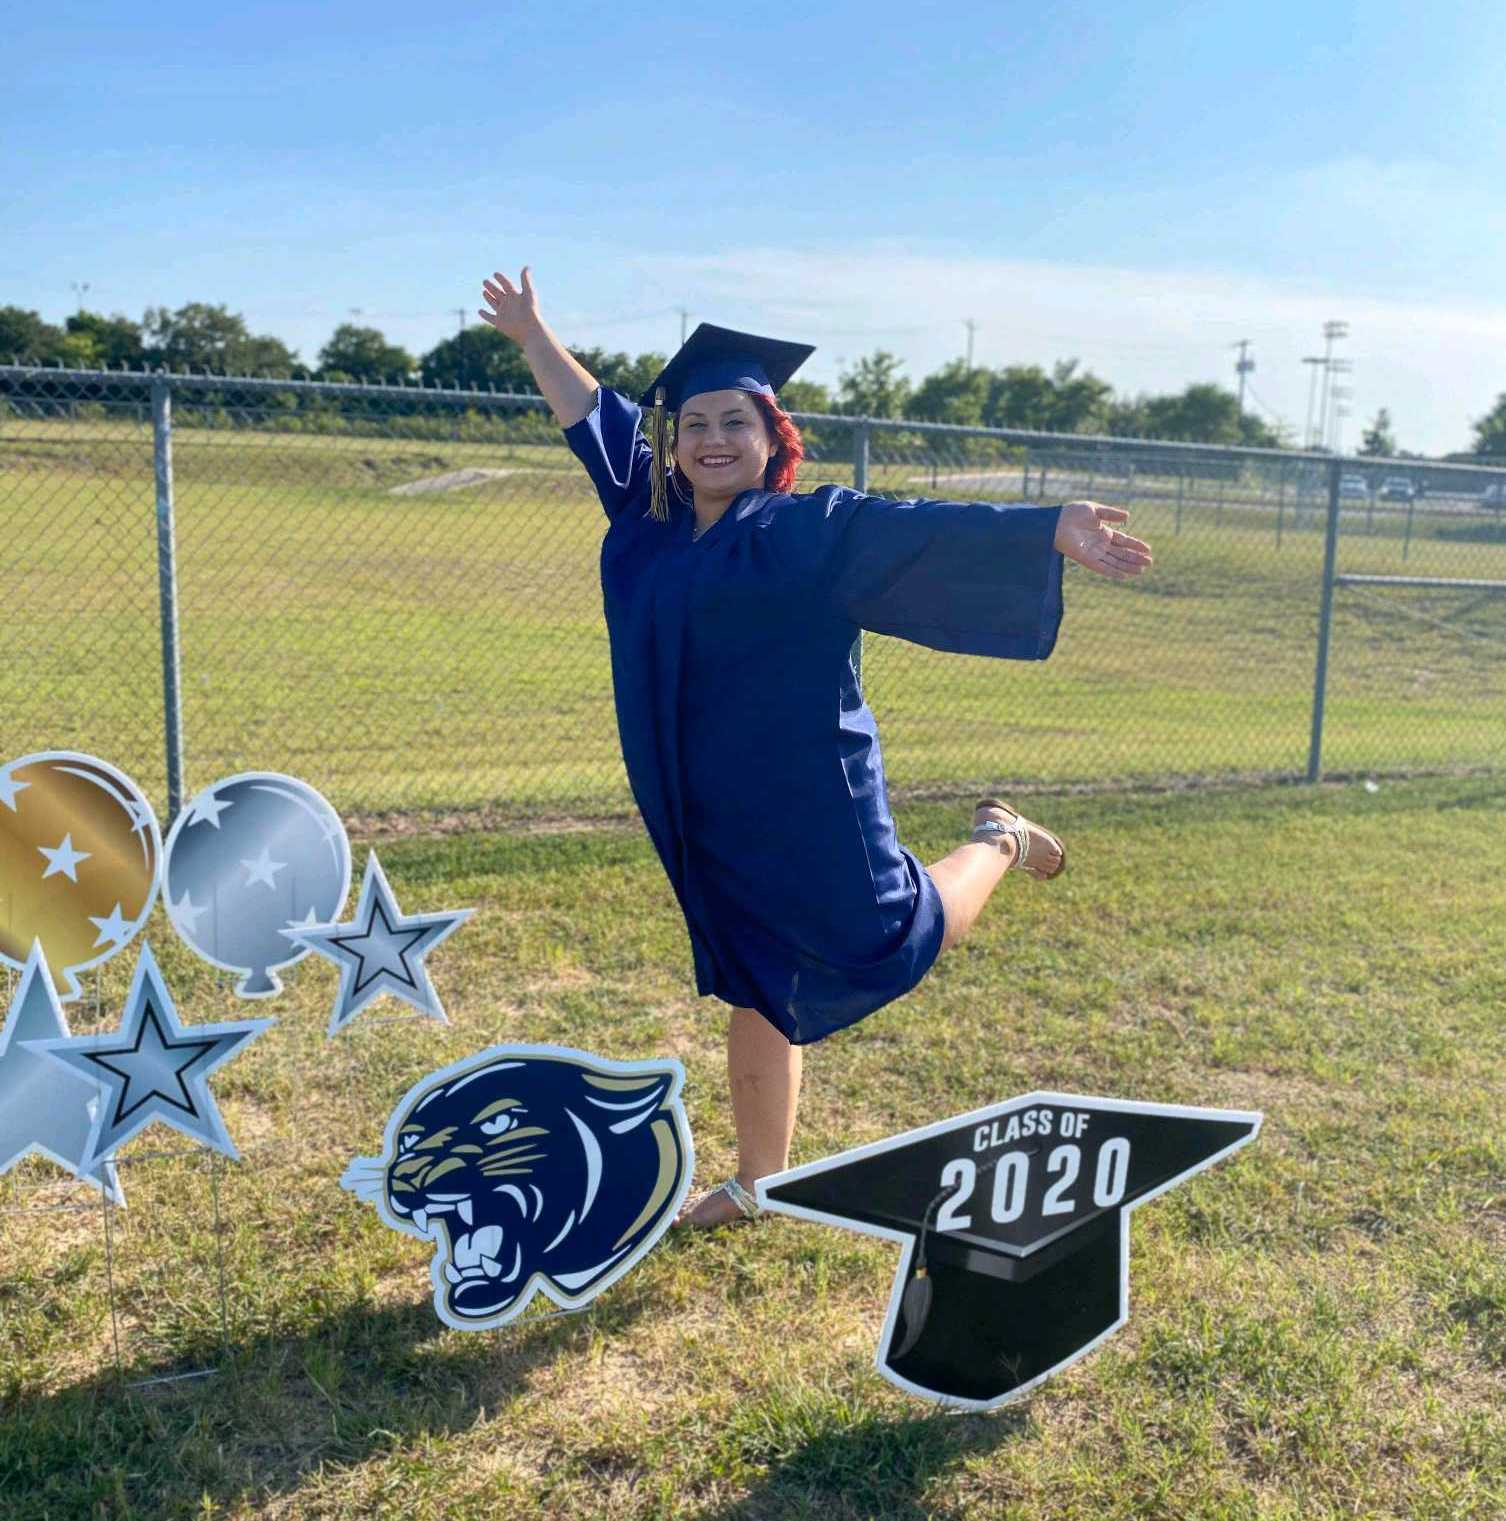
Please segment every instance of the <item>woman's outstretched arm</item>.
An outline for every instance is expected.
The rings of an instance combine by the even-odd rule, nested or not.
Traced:
[[[583,419],[593,410],[598,381],[573,358],[544,322],[539,313],[529,267],[523,267],[521,291],[506,277],[496,272],[492,281],[483,281],[483,294],[491,309],[480,309],[478,315],[521,347],[542,395],[549,403],[561,428],[568,428]]]

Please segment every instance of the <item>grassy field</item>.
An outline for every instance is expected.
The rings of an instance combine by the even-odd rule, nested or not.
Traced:
[[[174,452],[184,747],[189,791],[243,768],[287,769],[321,788],[345,814],[492,809],[603,815],[632,806],[619,760],[597,566],[604,520],[582,467],[562,448],[180,430]],[[1150,781],[1159,778],[1302,773],[1307,760],[1321,583],[1322,531],[1294,531],[1289,509],[1278,548],[1276,507],[1132,502],[1130,529],[1153,544],[1156,568],[1133,583],[1109,583],[1068,565],[1063,632],[1046,664],[942,655],[878,635],[864,640],[864,685],[881,726],[890,781],[898,795],[964,795],[978,786]],[[22,748],[79,747],[122,765],[165,808],[158,580],[149,430],[116,423],[11,422],[0,429],[0,516],[22,575],[0,616],[10,658],[0,694]],[[1323,762],[1338,773],[1501,765],[1506,597],[1359,587],[1336,595]],[[1393,514],[1368,535],[1346,518],[1339,559],[1341,571],[1506,579],[1506,543],[1441,538],[1454,524],[1422,518],[1408,545]],[[393,486],[476,465],[518,472],[451,493],[394,497]],[[916,465],[876,464],[870,490],[929,495],[928,472]],[[800,484],[847,479],[843,467],[814,461]],[[1009,474],[995,488],[1006,499],[1018,481]]]
[[[1453,1521],[1506,1514],[1506,892],[1502,875],[1506,790],[1496,778],[1040,800],[1032,811],[1067,841],[1070,870],[1051,885],[1007,876],[974,933],[907,998],[809,1051],[796,1162],[1037,1088],[1259,1110],[1267,1117],[1255,1144],[1135,1214],[1129,1326],[1016,1408],[985,1415],[942,1414],[886,1384],[871,1365],[896,1258],[891,1245],[787,1218],[664,1244],[587,1310],[472,1336],[443,1329],[432,1312],[426,1252],[337,1185],[350,1156],[375,1152],[391,1104],[420,1075],[496,1041],[563,1042],[614,1057],[679,1056],[703,1183],[725,1177],[733,1159],[718,1003],[695,999],[683,921],[641,829],[383,839],[376,848],[406,912],[470,904],[478,911],[430,966],[453,1022],[382,1021],[387,1001],[330,1044],[322,1036],[338,972],[310,957],[269,1005],[241,1005],[170,933],[159,905],[151,942],[186,1019],[276,1014],[282,1022],[211,1080],[244,1162],[208,1165],[159,1126],[126,1146],[121,1167],[130,1207],[112,1215],[111,1255],[125,1380],[218,1367],[215,1376],[127,1391],[117,1387],[101,1208],[38,1210],[75,1201],[46,1164],[26,1162],[0,1184],[0,1507],[8,1521],[201,1517],[479,1521],[557,1517],[992,1521],[1385,1517]],[[968,811],[918,802],[898,809],[901,838],[929,862],[960,840]],[[99,1023],[116,1024],[135,954],[103,969]],[[213,1226],[217,1207],[229,1294],[224,1351]]]

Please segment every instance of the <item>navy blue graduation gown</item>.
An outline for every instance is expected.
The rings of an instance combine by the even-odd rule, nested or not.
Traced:
[[[818,1040],[905,994],[926,974],[940,950],[944,927],[942,902],[928,871],[895,836],[875,721],[856,680],[850,651],[860,627],[947,651],[1040,661],[1051,653],[1061,620],[1063,555],[1052,546],[1061,508],[927,500],[897,502],[829,484],[804,495],[747,490],[694,542],[694,514],[671,487],[667,524],[649,515],[651,448],[638,430],[641,407],[612,388],[600,387],[592,413],[563,432],[594,483],[609,520],[599,561],[622,752],[633,795],[684,913],[699,993],[758,1010],[795,1044]]]

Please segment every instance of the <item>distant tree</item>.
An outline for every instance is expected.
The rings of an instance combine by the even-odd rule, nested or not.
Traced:
[[[463,389],[475,388],[538,394],[531,371],[520,347],[487,324],[477,324],[442,340],[419,358],[418,367],[423,385]]]
[[[1249,411],[1239,415],[1240,444],[1245,447],[1260,448],[1287,449],[1294,447],[1295,437],[1292,425],[1282,423],[1272,427],[1265,420]]]
[[[831,413],[836,412],[836,403],[824,385],[808,380],[791,380],[778,390],[778,398],[782,407],[788,412]]]
[[[989,371],[979,367],[968,368],[965,360],[958,358],[923,379],[911,394],[908,413],[915,420],[947,423],[962,426],[983,426],[990,388]]]
[[[1058,361],[1053,368],[1048,414],[1050,430],[1063,433],[1099,432],[1112,388],[1108,383],[1088,373],[1078,376],[1074,375],[1079,360]]]
[[[272,375],[306,378],[310,372],[278,338],[249,334],[243,317],[218,304],[190,303],[171,313],[165,307],[147,308],[142,322],[146,338],[145,355],[148,364],[234,375]]]
[[[1049,430],[1055,414],[1053,380],[1038,366],[1011,366],[992,373],[989,397],[985,412],[987,426],[1040,431]]]
[[[1472,425],[1477,433],[1472,449],[1475,454],[1497,456],[1506,455],[1506,391],[1499,394],[1494,409],[1484,417],[1474,420]]]
[[[1136,397],[1110,400],[1104,407],[1103,420],[1103,432],[1111,437],[1142,438],[1149,436],[1146,415],[1150,397],[1143,393]]]
[[[910,382],[898,373],[902,360],[885,350],[877,350],[873,355],[860,359],[855,367],[839,376],[838,391],[840,409],[847,415],[881,418],[900,418],[905,416],[912,391]]]
[[[318,355],[318,374],[321,379],[360,381],[373,384],[399,382],[413,374],[418,367],[414,357],[401,347],[389,344],[379,330],[347,323],[339,325]]]
[[[1231,392],[1210,382],[1188,385],[1180,395],[1168,395],[1150,398],[1145,406],[1145,419],[1152,437],[1167,440],[1195,442],[1216,445],[1235,445],[1242,442],[1237,397]]]
[[[631,357],[623,351],[609,352],[595,348],[585,349],[569,348],[569,352],[603,385],[617,390],[636,402],[647,391],[668,362],[668,356],[654,351]]]
[[[119,313],[108,317],[98,313],[82,311],[67,317],[65,324],[68,339],[86,343],[92,365],[105,365],[115,369],[123,364],[135,370],[145,365],[145,348],[142,325]]]
[[[42,319],[38,312],[13,306],[0,307],[0,362],[10,363],[13,357],[25,361],[48,363],[64,358],[64,331]]]
[[[1381,457],[1397,457],[1397,448],[1394,436],[1391,431],[1392,423],[1387,409],[1381,407],[1369,428],[1365,430],[1359,454]]]

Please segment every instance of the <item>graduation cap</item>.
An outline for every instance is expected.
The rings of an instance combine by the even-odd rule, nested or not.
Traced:
[[[650,410],[649,434],[654,456],[650,514],[661,521],[668,519],[666,471],[667,466],[666,411],[678,412],[689,398],[711,391],[737,389],[772,396],[815,351],[814,346],[784,341],[701,323],[642,395],[639,405]]]
[[[895,1240],[905,1247],[876,1357],[879,1371],[897,1385],[921,1396],[976,1409],[992,1408],[1016,1397],[1095,1347],[1128,1319],[1129,1212],[1254,1139],[1263,1117],[1258,1113],[1151,1104],[1037,1091],[761,1179],[756,1196],[766,1208]]]

